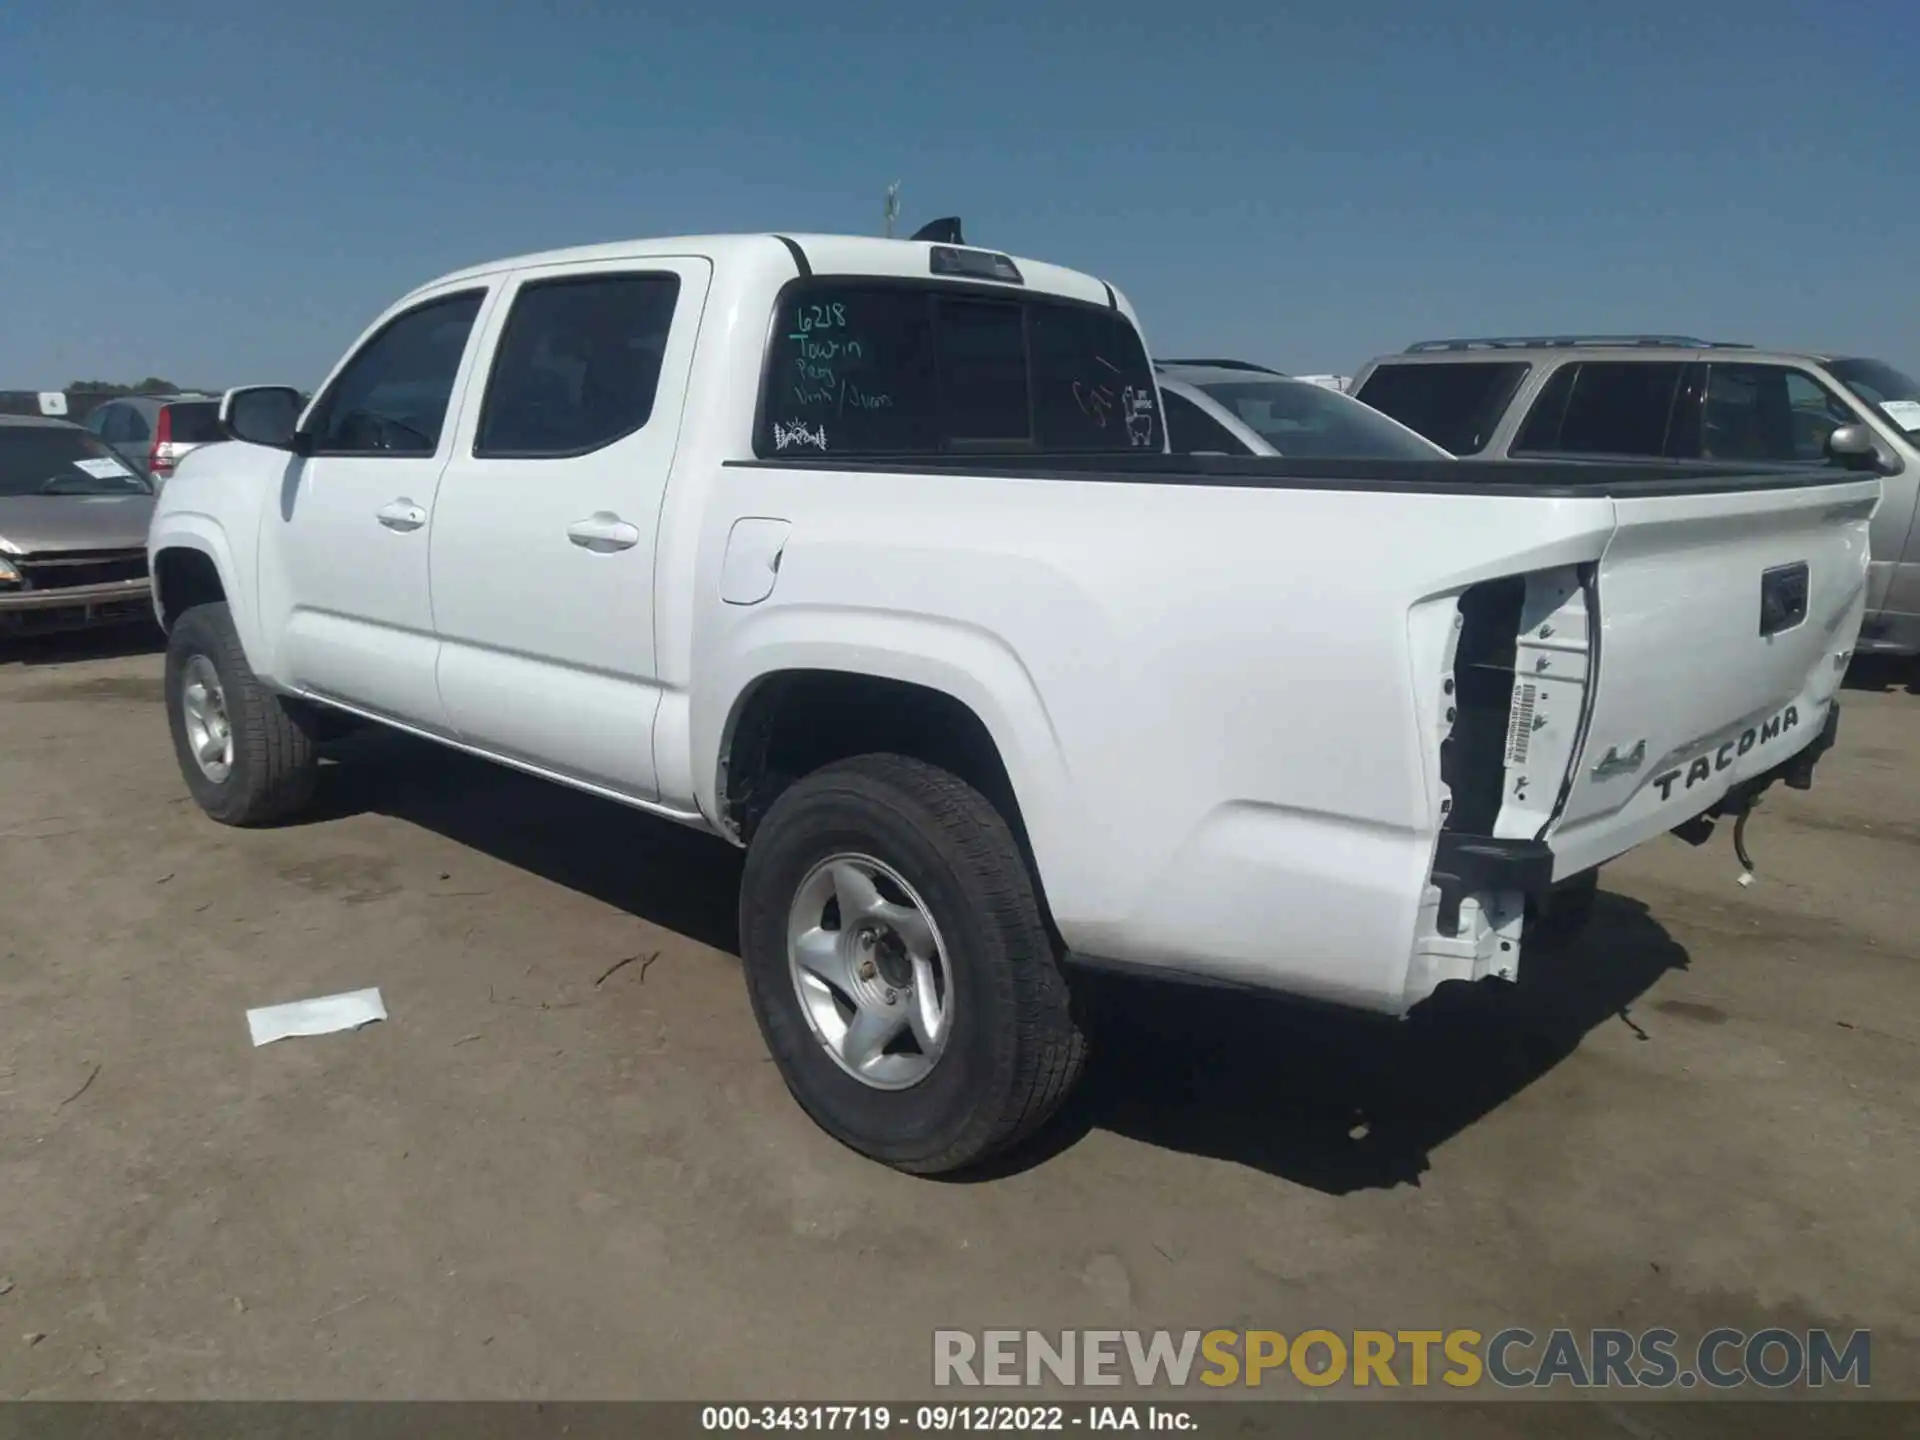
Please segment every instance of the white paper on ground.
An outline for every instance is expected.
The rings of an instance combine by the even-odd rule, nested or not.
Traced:
[[[1890,400],[1882,403],[1881,408],[1902,430],[1910,432],[1920,431],[1920,402],[1908,400]]]
[[[356,991],[252,1009],[246,1012],[253,1045],[257,1047],[285,1038],[323,1035],[356,1028],[388,1018],[378,987]]]

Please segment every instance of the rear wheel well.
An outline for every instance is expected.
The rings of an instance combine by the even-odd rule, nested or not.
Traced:
[[[199,550],[177,547],[161,551],[154,562],[153,581],[159,600],[163,626],[170,629],[182,614],[197,605],[221,601],[227,598],[216,566],[211,557]]]
[[[984,797],[1007,822],[1027,864],[1045,913],[1045,898],[1011,779],[991,734],[973,710],[950,694],[918,684],[847,672],[800,669],[765,677],[743,700],[731,730],[721,782],[723,813],[745,842],[782,791],[797,780],[829,763],[862,754],[893,753],[921,760],[963,779]]]

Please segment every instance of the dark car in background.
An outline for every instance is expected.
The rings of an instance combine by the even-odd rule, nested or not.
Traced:
[[[153,480],[156,487],[165,484],[180,460],[198,446],[224,439],[219,429],[220,397],[196,394],[122,396],[100,404],[86,416],[85,427]]]
[[[150,482],[99,439],[80,426],[59,419],[0,415],[0,642],[19,635],[151,619],[147,540],[155,493]]]

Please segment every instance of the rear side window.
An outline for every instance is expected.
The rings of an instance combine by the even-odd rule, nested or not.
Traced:
[[[1377,366],[1355,397],[1458,456],[1477,454],[1489,443],[1529,366],[1521,362],[1466,361],[1457,363],[1389,363]]]
[[[919,454],[950,452],[1119,452],[1162,445],[1157,396],[1145,350],[1133,325],[1115,310],[1049,298],[991,295],[950,287],[822,280],[789,286],[780,303],[770,343],[757,452],[764,456]]]
[[[136,406],[129,404],[115,405],[101,432],[103,439],[116,443],[130,443],[145,442],[151,438],[150,426],[144,413]]]
[[[671,274],[639,274],[571,278],[524,285],[517,295],[497,349],[473,449],[480,456],[547,457],[585,454],[641,429],[650,419],[679,291],[679,278]]]
[[[187,403],[174,403],[167,406],[170,439],[176,443],[197,444],[212,443],[223,439],[219,429],[219,403],[210,401]]]
[[[1541,391],[1512,448],[1517,451],[1656,457],[1665,456],[1670,419],[1685,367],[1681,362],[1581,362],[1561,367]]]

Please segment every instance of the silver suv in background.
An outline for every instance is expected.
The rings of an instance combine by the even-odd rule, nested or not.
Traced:
[[[1356,374],[1353,395],[1460,456],[1491,459],[1723,460],[1740,464],[1845,465],[1879,472],[1885,496],[1873,522],[1867,618],[1857,647],[1863,652],[1920,655],[1920,383],[1881,361],[1670,336],[1562,336],[1430,340],[1368,363]]]
[[[1443,448],[1332,387],[1308,379],[1291,377],[1245,361],[1215,360],[1166,360],[1155,364],[1169,446],[1174,453],[1376,459],[1450,460]]]
[[[180,460],[198,446],[224,438],[219,429],[220,397],[194,394],[116,397],[94,408],[85,419],[85,427],[150,478],[157,489],[169,478]]]

